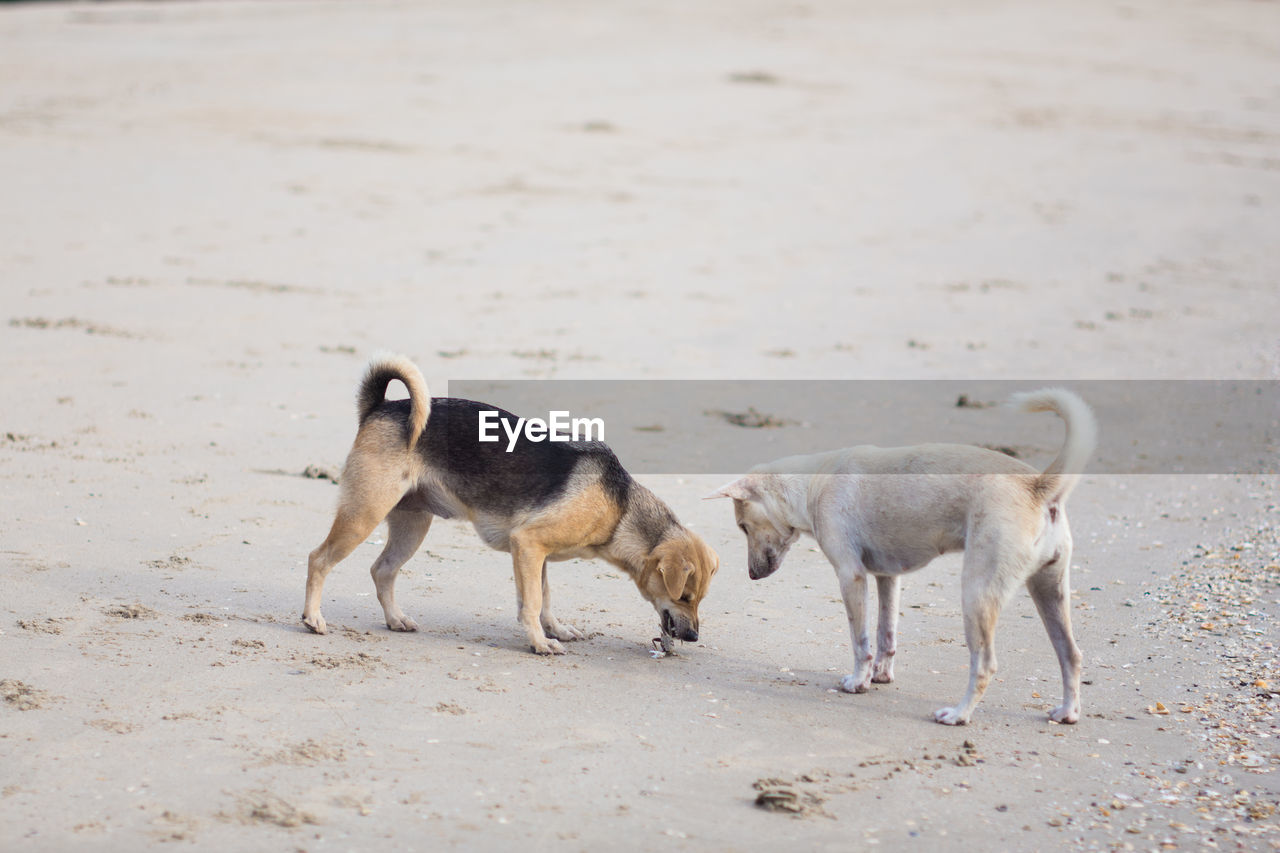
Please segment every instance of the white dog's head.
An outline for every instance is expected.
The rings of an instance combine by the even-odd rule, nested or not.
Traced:
[[[750,473],[729,483],[707,496],[708,499],[726,497],[733,499],[736,522],[748,539],[748,574],[753,580],[768,577],[780,567],[783,557],[800,536],[800,531],[788,523],[775,487],[774,476],[762,473]]]

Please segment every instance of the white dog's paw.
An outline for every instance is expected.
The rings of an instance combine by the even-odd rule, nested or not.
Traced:
[[[853,674],[845,675],[840,682],[840,688],[843,692],[858,694],[868,692],[870,685],[870,674],[868,673],[858,677]]]
[[[418,624],[408,617],[401,614],[399,618],[393,617],[387,619],[388,628],[393,631],[400,632],[414,632],[418,630]]]
[[[314,616],[309,617],[304,614],[302,621],[313,633],[322,635],[327,633],[327,626],[323,617],[317,612]]]
[[[1049,717],[1052,721],[1063,724],[1073,724],[1077,722],[1079,718],[1079,708],[1062,705],[1055,708],[1049,712]]]
[[[561,655],[566,653],[565,649],[556,639],[548,638],[540,638],[531,641],[530,645],[533,652],[540,655]]]
[[[947,707],[935,711],[935,721],[945,725],[963,725],[968,722],[968,718],[962,715],[959,709],[952,707]]]
[[[891,683],[894,681],[893,664],[893,658],[877,661],[874,667],[871,679],[873,683]]]
[[[586,635],[574,627],[557,621],[544,625],[544,631],[548,637],[563,641],[567,641],[582,640],[586,639]]]

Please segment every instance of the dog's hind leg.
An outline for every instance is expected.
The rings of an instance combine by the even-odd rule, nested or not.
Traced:
[[[879,605],[876,654],[871,679],[873,683],[891,683],[894,679],[893,666],[896,649],[897,624],[899,608],[900,577],[896,575],[876,575],[876,581]]]
[[[387,516],[388,528],[387,542],[382,552],[372,565],[370,570],[375,584],[378,599],[384,610],[384,614],[388,628],[393,631],[416,631],[419,626],[402,612],[395,601],[394,586],[399,570],[417,550],[426,536],[433,518],[430,513],[412,510],[396,509]]]
[[[935,720],[946,725],[966,724],[997,669],[994,634],[1000,611],[1019,581],[1026,574],[1017,567],[1029,559],[1028,555],[1001,554],[994,549],[972,548],[966,552],[961,578],[962,588],[962,606],[966,640],[970,653],[970,677],[965,695],[957,705],[935,711]]]
[[[377,527],[402,497],[403,491],[398,488],[398,484],[384,485],[378,482],[351,477],[344,473],[339,507],[328,535],[322,544],[309,554],[305,599],[302,620],[312,632],[325,634],[328,629],[321,613],[321,596],[325,578],[334,566],[353,552]],[[355,452],[348,461],[347,470],[351,470]]]
[[[543,596],[544,574],[547,553],[545,548],[517,534],[513,534],[510,543],[517,594],[517,618],[526,633],[532,651],[538,654],[565,654],[565,649],[556,638],[548,637],[544,631],[541,618],[544,611]]]
[[[1061,723],[1076,723],[1080,712],[1080,685],[1082,657],[1073,637],[1069,608],[1069,567],[1072,549],[1069,533],[1050,560],[1028,579],[1027,587],[1038,610],[1059,661],[1063,685],[1063,703],[1049,712],[1050,720]]]
[[[305,600],[302,620],[314,633],[325,634],[328,629],[320,611],[322,590],[325,579],[334,566],[349,555],[374,531],[385,516],[386,509],[381,513],[366,510],[350,513],[340,510],[325,541],[309,555]]]
[[[562,623],[551,613],[550,596],[547,567],[547,563],[544,559],[542,570],[542,580],[541,584],[542,596],[540,620],[545,636],[562,641],[585,639],[585,635],[573,626]]]

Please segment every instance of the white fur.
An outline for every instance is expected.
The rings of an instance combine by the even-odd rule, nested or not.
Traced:
[[[941,553],[963,550],[962,597],[966,640],[970,650],[970,680],[961,702],[935,712],[936,721],[951,725],[966,723],[996,670],[993,634],[999,611],[1017,585],[1027,584],[1058,656],[1063,682],[1064,702],[1049,714],[1054,721],[1073,724],[1079,717],[1080,654],[1070,628],[1068,571],[1072,544],[1064,503],[1096,445],[1097,427],[1091,410],[1077,395],[1059,388],[1016,395],[1010,403],[1024,411],[1058,413],[1066,422],[1066,437],[1059,456],[1043,473],[1005,454],[966,445],[930,444],[896,448],[865,446],[783,459],[757,467],[709,496],[734,498],[737,521],[747,534],[750,577],[763,578],[777,570],[788,548],[804,533],[813,537],[835,569],[846,610],[854,652],[854,670],[840,681],[841,690],[865,693],[872,682],[892,682],[900,575],[924,567]],[[868,630],[869,576],[876,578],[879,616],[875,655]]]

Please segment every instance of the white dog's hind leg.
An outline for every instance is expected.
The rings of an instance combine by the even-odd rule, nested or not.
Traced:
[[[879,604],[877,639],[877,646],[871,681],[875,683],[891,683],[894,679],[893,666],[896,649],[897,624],[899,609],[900,577],[896,575],[876,575],[876,581]]]
[[[1050,720],[1061,723],[1076,723],[1080,713],[1080,685],[1082,656],[1074,640],[1069,613],[1069,569],[1071,554],[1071,543],[1069,535],[1058,550],[1053,560],[1042,567],[1027,581],[1027,587],[1036,605],[1059,661],[1063,685],[1063,703],[1049,712]]]
[[[859,565],[855,568],[838,567],[837,573],[847,614],[854,654],[854,672],[841,678],[840,687],[844,692],[863,693],[869,689],[872,676],[872,656],[868,626],[869,590],[865,571]]]
[[[980,613],[966,613],[964,618],[966,642],[970,650],[970,677],[965,695],[957,705],[938,709],[935,713],[935,721],[947,725],[962,725],[968,722],[974,709],[984,693],[997,668],[996,656],[993,645],[995,615],[999,608],[982,607]]]
[[[966,641],[970,651],[970,677],[965,695],[957,705],[940,709],[935,712],[935,721],[947,725],[961,725],[967,723],[995,673],[997,664],[994,642],[995,627],[1001,610],[1020,577],[1016,567],[1005,564],[994,554],[966,552],[962,575],[962,603]]]

